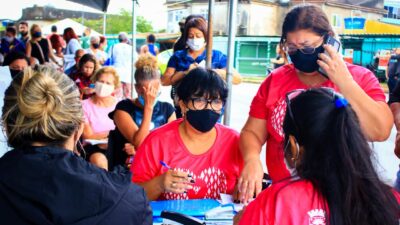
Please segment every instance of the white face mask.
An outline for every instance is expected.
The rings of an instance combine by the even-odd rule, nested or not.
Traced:
[[[97,96],[102,97],[107,97],[111,95],[113,93],[114,89],[114,85],[109,85],[104,83],[98,82],[96,82],[95,87],[95,92]]]
[[[192,49],[193,51],[197,51],[199,50],[205,46],[205,41],[204,36],[203,38],[199,38],[189,39],[187,40],[187,44],[191,50]]]

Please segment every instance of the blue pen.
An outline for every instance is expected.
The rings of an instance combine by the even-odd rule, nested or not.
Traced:
[[[160,159],[160,164],[165,167],[169,169],[171,169],[171,167],[161,160]]]

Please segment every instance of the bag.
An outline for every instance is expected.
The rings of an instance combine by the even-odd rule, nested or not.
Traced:
[[[105,61],[103,65],[106,66],[112,66],[114,63],[112,59],[113,57],[113,47],[115,46],[112,46],[111,51],[111,56]]]

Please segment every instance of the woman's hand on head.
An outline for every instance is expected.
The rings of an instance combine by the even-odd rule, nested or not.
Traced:
[[[158,95],[159,88],[155,86],[155,83],[151,81],[147,87],[143,87],[144,91],[144,96],[145,103],[144,107],[150,108],[153,109],[154,104]]]
[[[333,47],[333,46],[325,44],[324,46],[323,46],[327,53],[328,54],[322,53],[319,54],[319,59],[317,62],[320,67],[324,70],[331,81],[338,86],[340,86],[346,82],[350,79],[352,79],[352,77],[349,71],[343,58]]]
[[[161,184],[164,191],[165,192],[170,192],[179,194],[184,193],[193,188],[194,187],[190,184],[195,182],[194,181],[191,176],[190,178],[188,173],[180,171],[170,169],[162,175],[162,184]]]

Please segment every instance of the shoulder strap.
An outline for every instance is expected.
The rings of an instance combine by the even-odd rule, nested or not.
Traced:
[[[34,42],[38,48],[40,53],[43,60],[43,63],[47,62],[46,61],[44,56],[43,51],[39,43],[37,41],[35,42]]]

